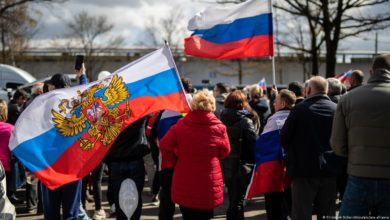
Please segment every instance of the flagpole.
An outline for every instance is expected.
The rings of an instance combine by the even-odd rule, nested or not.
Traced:
[[[276,85],[276,76],[275,59],[275,53],[273,50],[272,61],[272,75],[273,85]],[[274,12],[272,5],[272,0],[269,0],[269,6],[272,13],[272,30],[273,28],[273,24],[274,24],[273,20]],[[272,43],[273,43],[272,47],[274,51],[275,45],[275,38],[273,37]],[[274,36],[273,34],[272,36]]]
[[[272,73],[273,85],[276,85],[276,81],[275,66],[275,58],[276,57],[272,56]]]

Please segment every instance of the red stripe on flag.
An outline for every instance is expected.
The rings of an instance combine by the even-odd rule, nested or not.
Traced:
[[[201,57],[211,58],[218,59],[228,59],[249,57],[268,56],[273,56],[274,53],[273,48],[273,35],[261,35],[233,42],[221,44],[218,44],[207,41],[197,36],[192,36],[185,39],[185,54],[190,55]]]
[[[271,161],[263,163],[256,167],[254,174],[253,174],[251,182],[248,187],[246,198],[250,199],[260,194],[267,192],[283,192],[285,183],[284,178],[285,180],[285,162],[282,160],[277,160],[275,161]]]
[[[33,173],[40,178],[46,186],[52,190],[60,186],[77,180],[82,178],[92,171],[102,160],[114,141],[112,141],[110,145],[104,146],[99,142],[90,150],[82,150],[80,147],[80,139],[72,144],[58,159],[54,164],[42,170]],[[187,112],[189,111],[188,106],[184,105],[178,105],[184,103],[185,95],[180,92],[179,93],[175,93],[165,96],[159,96],[155,97],[147,96],[137,98],[128,102],[131,110],[131,116],[126,123],[122,126],[122,130],[128,125],[148,114],[164,109]],[[127,104],[124,103],[117,107],[120,109],[124,109]],[[88,131],[81,138],[89,137]],[[144,103],[154,103],[150,105]]]

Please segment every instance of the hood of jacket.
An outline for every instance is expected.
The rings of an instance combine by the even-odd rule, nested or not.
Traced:
[[[378,70],[369,78],[368,82],[369,84],[374,83],[390,83],[390,72],[389,70],[381,69],[379,70]]]
[[[226,126],[230,126],[236,123],[241,120],[241,119],[246,117],[250,119],[254,116],[249,112],[245,110],[226,109],[222,109],[224,110],[221,113],[221,120]]]

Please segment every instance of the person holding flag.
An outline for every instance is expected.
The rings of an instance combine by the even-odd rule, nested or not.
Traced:
[[[54,190],[68,183],[76,182],[92,171],[101,161],[119,135],[125,128],[153,112],[165,109],[183,112],[190,111],[171,52],[167,46],[163,47],[123,67],[108,77],[88,84],[70,88],[57,89],[37,97],[25,110],[20,117],[11,136],[9,148],[34,175],[38,177],[47,188]],[[80,203],[80,198],[73,204]],[[58,216],[50,219],[59,219]]]
[[[80,211],[81,201],[81,195],[82,181],[78,180],[66,184],[56,189],[52,190],[46,186],[42,184],[42,195],[44,215],[45,220],[61,219],[61,205],[62,207],[62,214],[64,220],[74,220],[78,219]],[[48,83],[49,92],[58,89],[71,87],[71,83],[70,79],[67,75],[63,74],[56,74],[51,77]]]
[[[289,181],[286,176],[286,172],[285,159],[284,161],[285,154],[280,142],[280,131],[291,110],[295,103],[296,96],[293,92],[283,88],[276,97],[274,104],[275,112],[268,120],[263,132],[256,142],[256,165],[252,180],[248,188],[247,197],[252,198],[257,195],[264,193],[265,199],[265,206],[267,214],[267,219],[274,220],[287,219],[289,211],[291,207],[291,191],[289,185],[288,186]]]

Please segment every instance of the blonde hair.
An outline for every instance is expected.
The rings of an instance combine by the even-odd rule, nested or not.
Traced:
[[[202,90],[194,95],[192,99],[191,106],[192,110],[201,110],[205,111],[214,112],[216,109],[215,99],[212,93],[207,90]]]
[[[0,121],[4,121],[3,122],[7,121],[8,117],[8,106],[6,101],[1,99],[0,100]]]
[[[254,84],[249,87],[249,92],[251,99],[261,99],[259,98],[263,97],[263,91],[261,87],[257,84]]]

